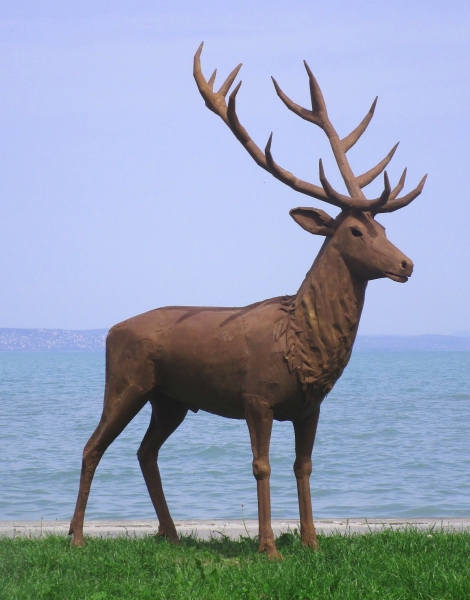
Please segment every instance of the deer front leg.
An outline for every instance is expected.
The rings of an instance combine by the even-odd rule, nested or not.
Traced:
[[[270,486],[269,482],[271,470],[269,460],[269,450],[273,419],[272,409],[264,398],[256,396],[251,396],[245,399],[245,413],[250,436],[253,455],[253,474],[257,482],[258,511],[259,521],[259,552],[265,551],[268,556],[275,558],[280,557],[275,545],[274,537],[271,524]]]
[[[316,432],[320,411],[319,410],[300,421],[294,422],[296,460],[294,464],[294,472],[296,477],[299,503],[300,520],[301,540],[304,545],[313,549],[318,549],[318,542],[313,521],[310,486],[310,477],[312,470],[312,463],[311,458]]]

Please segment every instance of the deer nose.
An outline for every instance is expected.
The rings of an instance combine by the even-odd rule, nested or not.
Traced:
[[[404,275],[409,276],[412,274],[414,265],[413,266],[413,262],[409,259],[408,259],[401,261],[401,268],[403,272]]]

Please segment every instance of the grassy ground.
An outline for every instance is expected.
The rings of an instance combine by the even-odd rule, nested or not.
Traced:
[[[273,561],[257,553],[256,541],[248,538],[235,542],[226,538],[200,541],[190,537],[183,538],[181,547],[172,546],[162,539],[153,537],[105,539],[88,538],[86,548],[71,548],[67,538],[54,536],[37,539],[0,539],[0,599],[69,599],[104,600],[109,598],[130,599],[250,599],[369,599],[470,599],[470,533],[419,532],[411,529],[402,532],[385,531],[376,534],[320,537],[321,551],[313,552],[302,548],[297,533],[281,535],[277,542],[285,560]]]

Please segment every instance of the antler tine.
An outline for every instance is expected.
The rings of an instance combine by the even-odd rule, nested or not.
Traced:
[[[224,82],[217,93],[225,97],[233,83],[238,73],[242,66],[242,63],[238,64],[229,75]]]
[[[377,213],[388,213],[393,212],[410,204],[414,199],[420,195],[424,187],[427,178],[426,174],[421,180],[417,187],[413,190],[404,196],[386,204],[373,212]]]
[[[290,110],[305,120],[313,123],[321,127],[322,125],[320,120],[317,115],[310,110],[306,109],[292,101],[282,90],[278,84],[274,77],[271,77],[277,94],[279,97],[287,107]]]
[[[325,102],[320,88],[309,66],[305,60],[303,62],[309,78],[309,84],[312,107],[312,112],[318,114],[322,121],[324,122],[328,120],[327,112]]]
[[[391,150],[383,160],[381,161],[374,167],[365,173],[357,177],[356,180],[360,188],[363,188],[371,183],[385,168],[391,160],[399,144],[398,142]]]
[[[243,144],[247,143],[251,139],[249,135],[239,121],[238,116],[236,112],[236,97],[240,88],[242,84],[242,81],[240,81],[231,93],[229,97],[229,101],[227,109],[227,115],[228,123],[232,131],[240,142]]]
[[[276,80],[272,76],[272,80],[279,98],[283,101],[287,108],[305,120],[313,123],[322,128],[327,124],[328,118],[325,103],[319,86],[315,78],[306,61],[304,63],[309,79],[310,94],[311,98],[312,108],[313,109],[309,110],[293,102],[281,89]]]
[[[407,168],[405,168],[400,178],[398,183],[392,191],[390,195],[389,201],[394,200],[402,190],[404,186],[406,178],[407,172]]]
[[[384,171],[384,190],[381,195],[376,205],[377,206],[379,207],[385,205],[388,201],[391,194],[391,188],[390,183],[387,172],[388,171]]]
[[[215,81],[217,73],[217,69],[215,69],[207,83],[208,83],[209,87],[210,85],[211,89],[213,89],[213,85]]]
[[[374,200],[366,201],[368,206],[366,210],[370,211],[374,214],[382,207],[387,203],[390,197],[391,193],[391,188],[388,176],[387,171],[384,171],[384,189],[380,197]]]
[[[340,193],[335,190],[328,181],[325,175],[321,158],[319,164],[319,177],[323,187],[331,203],[341,207],[343,209],[349,209],[359,211],[379,212],[378,209],[384,206],[388,201],[391,193],[391,189],[387,172],[384,172],[384,190],[379,198],[369,200],[362,198],[355,198],[349,197]]]
[[[332,201],[321,187],[301,180],[294,175],[277,164],[272,157],[271,148],[273,134],[271,133],[265,149],[265,154],[269,172],[276,178],[296,191],[334,205],[340,207],[342,205]]]
[[[213,112],[219,116],[228,124],[227,115],[227,107],[225,101],[225,97],[227,93],[238,73],[242,65],[241,63],[231,72],[217,93],[213,93],[213,84],[215,80],[216,70],[207,82],[202,72],[200,59],[204,43],[202,41],[199,47],[195,54],[194,59],[193,74],[198,88],[204,100],[207,107]]]
[[[369,124],[374,114],[378,98],[377,96],[371,106],[368,113],[357,127],[347,136],[341,140],[342,149],[346,153],[358,140],[364,132]]]
[[[323,188],[331,203],[342,208],[343,209],[352,208],[353,199],[338,192],[334,190],[334,189],[326,178],[323,166],[322,159],[319,159],[319,177]]]
[[[203,49],[204,42],[201,42],[194,56],[193,65],[193,75],[195,79],[198,88],[205,101],[209,91],[211,91],[209,85],[204,76],[202,72],[201,65],[200,57]],[[214,75],[210,78],[214,77],[215,79]]]

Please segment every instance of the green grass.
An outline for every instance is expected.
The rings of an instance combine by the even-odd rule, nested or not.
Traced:
[[[86,548],[71,548],[67,538],[56,536],[32,539],[0,539],[0,599],[64,599],[103,600],[111,598],[128,599],[239,599],[356,599],[470,599],[470,533],[449,533],[434,530],[423,532],[410,529],[403,531],[386,530],[376,534],[320,536],[321,551],[313,552],[302,547],[297,533],[281,535],[277,542],[285,560],[275,561],[257,553],[256,540],[244,538],[236,542],[225,538],[203,541],[188,537],[183,538],[181,547],[172,546],[161,538],[88,538]]]

